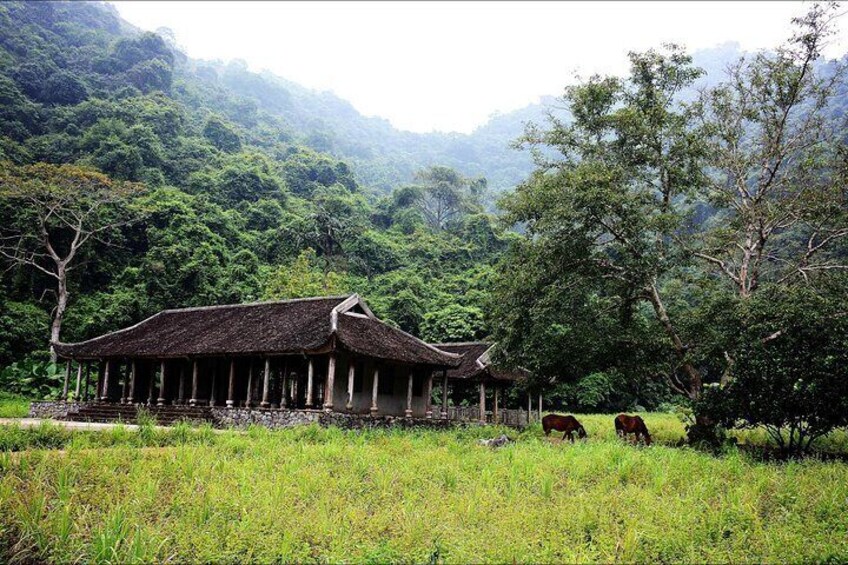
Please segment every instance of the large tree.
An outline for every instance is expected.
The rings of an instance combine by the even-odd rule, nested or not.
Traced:
[[[19,167],[3,164],[0,169],[0,201],[3,223],[0,227],[0,255],[13,266],[31,267],[53,280],[56,303],[52,316],[50,339],[51,353],[55,361],[54,343],[58,343],[70,293],[68,287],[69,273],[79,265],[80,251],[92,241],[108,244],[117,229],[136,220],[139,214],[126,205],[141,191],[140,185],[115,181],[95,170],[69,165],[58,166],[42,163],[33,165]]]
[[[699,397],[705,381],[729,378],[734,360],[733,327],[742,321],[739,304],[762,286],[814,282],[815,276],[846,268],[834,248],[848,232],[842,175],[832,118],[827,111],[841,66],[816,67],[822,45],[829,33],[833,7],[814,6],[805,17],[795,21],[799,31],[784,48],[743,60],[730,71],[726,81],[694,103],[681,103],[680,90],[691,87],[700,74],[683,51],[675,46],[630,55],[631,73],[626,79],[595,77],[566,91],[565,100],[573,117],[569,124],[552,119],[549,128],[530,127],[523,141],[534,150],[539,168],[503,203],[510,220],[525,227],[527,238],[503,265],[493,313],[507,324],[494,324],[501,342],[517,354],[515,361],[554,372],[538,355],[549,350],[573,351],[575,364],[587,350],[597,357],[599,347],[615,354],[618,342],[634,337],[629,327],[645,319],[649,332],[636,332],[647,345],[654,343],[649,328],[666,343],[667,359],[655,366],[673,389],[693,400]],[[593,303],[618,313],[621,327],[602,331],[575,317]],[[568,328],[558,335],[553,327]]]

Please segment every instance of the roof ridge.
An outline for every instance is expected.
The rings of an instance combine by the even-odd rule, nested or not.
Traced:
[[[432,343],[431,345],[435,347],[449,346],[470,345],[480,345],[491,346],[495,344],[492,342],[484,341],[479,341],[453,342]]]
[[[251,307],[256,306],[265,305],[284,304],[302,302],[328,300],[337,300],[341,301],[351,297],[353,294],[347,295],[339,295],[315,297],[309,297],[289,299],[277,300],[259,301],[244,303],[217,305],[201,306],[180,308],[166,309],[158,313],[169,313],[195,311],[200,311],[231,308]]]

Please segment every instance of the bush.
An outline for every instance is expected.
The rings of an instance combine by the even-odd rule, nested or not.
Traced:
[[[825,298],[804,289],[787,296],[778,297],[767,295],[753,305],[742,345],[736,350],[731,380],[723,387],[707,387],[694,407],[705,425],[747,428],[763,427],[781,450],[791,454],[808,451],[814,440],[848,424],[848,317],[841,313],[839,304],[827,304]]]

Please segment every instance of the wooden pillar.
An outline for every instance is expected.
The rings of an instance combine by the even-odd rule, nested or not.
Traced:
[[[109,376],[110,367],[111,361],[107,360],[104,365],[103,379],[101,395],[101,401],[108,401]]]
[[[538,401],[538,418],[540,422],[542,418],[542,413],[543,405],[542,407],[543,399],[541,391],[539,394]]]
[[[195,358],[192,362],[192,387],[191,396],[189,402],[190,406],[196,406],[198,401],[197,397],[199,380],[198,367],[198,362]]]
[[[135,388],[137,373],[137,365],[135,360],[132,360],[130,367],[130,379],[129,390],[127,400],[130,404],[134,403],[135,397]]]
[[[159,382],[160,382],[157,401],[157,406],[164,406],[166,402],[165,394],[166,392],[166,363],[163,359],[160,363],[160,377]]]
[[[443,371],[442,396],[442,411],[441,416],[444,420],[448,418],[448,382],[447,371],[445,368]]]
[[[413,380],[413,372],[411,369],[408,375],[407,397],[407,401],[405,413],[405,417],[410,418],[412,415],[412,402]]]
[[[71,360],[66,361],[66,367],[62,397],[62,401],[67,401],[69,392],[69,384],[71,368]]]
[[[314,369],[313,359],[310,357],[308,360],[308,373],[306,403],[306,408],[312,408],[314,404],[313,401],[313,391]]]
[[[372,416],[378,414],[378,405],[377,398],[378,400],[379,377],[379,368],[375,365],[373,374],[372,391],[372,401],[371,405],[370,410]]]
[[[528,392],[528,423],[529,425],[532,421],[532,397],[530,392]]]
[[[78,361],[76,383],[74,395],[74,400],[78,402],[81,398],[81,391],[82,379],[83,367],[82,363]]]
[[[355,374],[355,366],[353,358],[349,358],[348,378],[347,389],[348,397],[346,405],[346,410],[352,410],[353,406],[353,394]]]
[[[497,383],[494,386],[494,393],[493,416],[493,424],[499,424],[499,395],[500,387]]]
[[[231,358],[229,370],[228,395],[226,405],[229,408],[234,408],[235,376],[235,360]]]
[[[286,408],[288,404],[288,357],[285,357],[281,376],[280,387],[280,408]]]
[[[116,369],[118,373],[118,384],[121,385],[121,396],[119,400],[121,404],[125,404],[128,402],[129,394],[130,366],[128,362],[124,368],[123,379],[120,378],[120,364]]]
[[[263,391],[262,398],[260,406],[263,408],[268,408],[270,405],[268,398],[269,394],[270,380],[270,358],[266,357],[265,359],[264,372]]]
[[[216,361],[212,371],[212,378],[210,392],[209,405],[210,407],[215,406],[216,400],[216,385],[217,383],[218,365]]]
[[[432,370],[428,375],[427,379],[424,393],[425,407],[425,415],[429,420],[433,416],[431,396],[432,398],[432,390],[433,380],[434,376]]]
[[[336,357],[335,352],[330,352],[329,357],[328,368],[325,391],[325,396],[324,409],[332,412],[334,403],[334,387],[336,363]]]
[[[148,393],[147,404],[152,405],[154,401],[154,397],[156,381],[156,373],[152,369],[149,372],[148,389]]]
[[[86,364],[86,370],[84,394],[84,400],[89,402],[90,398],[90,378],[92,361],[88,361]]]
[[[254,369],[255,365],[253,359],[251,359],[249,367],[249,371],[247,387],[245,399],[245,407],[250,408],[252,403],[253,398],[254,374]]]
[[[479,417],[481,424],[486,422],[486,396],[485,382],[481,380],[479,388]]]
[[[185,404],[185,382],[186,378],[185,371],[185,363],[181,361],[180,364],[180,375],[179,380],[178,399],[178,403],[181,405]]]

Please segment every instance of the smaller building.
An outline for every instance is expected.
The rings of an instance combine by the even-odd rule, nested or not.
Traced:
[[[505,389],[527,378],[528,372],[521,370],[507,370],[497,366],[492,359],[494,343],[479,341],[475,342],[449,343],[431,344],[440,350],[461,356],[461,362],[458,366],[448,369],[444,375],[443,390],[447,390],[449,381],[455,387],[478,388],[477,405],[465,408],[460,406],[447,407],[447,396],[444,397],[442,411],[448,413],[448,417],[455,419],[478,419],[482,422],[489,421],[493,423],[518,424],[526,423],[526,417],[506,409],[502,402],[502,394]],[[491,405],[487,401],[487,396],[491,396]],[[487,406],[491,406],[491,411],[487,411]]]

